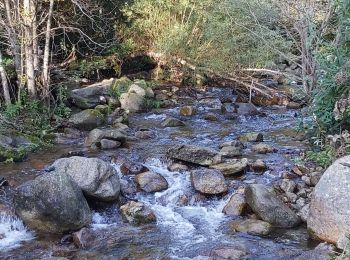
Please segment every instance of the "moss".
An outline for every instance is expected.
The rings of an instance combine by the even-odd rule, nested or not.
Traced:
[[[2,149],[0,152],[0,161],[13,162],[20,162],[24,160],[27,156],[27,149],[24,147],[20,147],[16,149],[12,148],[6,149]]]

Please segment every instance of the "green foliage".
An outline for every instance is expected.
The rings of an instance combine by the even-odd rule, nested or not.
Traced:
[[[153,109],[157,109],[161,108],[161,107],[163,103],[162,101],[157,100],[149,98],[145,98],[144,100],[143,107],[144,109],[149,110]]]
[[[68,95],[67,91],[68,91],[66,86],[59,84],[57,88],[57,98],[55,101],[56,107],[54,111],[54,113],[57,117],[62,118],[68,118],[68,117],[71,113],[71,109],[66,105],[68,102]]]
[[[272,60],[278,58],[278,51],[285,51],[290,45],[282,38],[278,28],[274,25],[277,15],[271,7],[270,1],[262,1],[226,0],[217,2],[212,0],[184,0],[180,1],[170,0],[157,1],[147,0],[137,0],[132,3],[126,5],[123,11],[130,26],[124,28],[124,34],[135,42],[139,49],[160,53],[166,57],[180,57],[201,66],[219,71],[231,71],[238,66],[255,66],[262,67]]]
[[[349,111],[345,111],[345,115],[340,119],[335,118],[334,109],[337,101],[350,90],[350,86],[349,82],[346,78],[342,80],[338,78],[343,75],[347,78],[350,74],[349,66],[350,44],[350,1],[346,0],[340,0],[336,2],[335,24],[332,24],[333,28],[337,33],[330,37],[328,35],[316,56],[318,63],[318,85],[313,94],[312,110],[315,120],[315,124],[313,130],[316,135],[325,137],[328,134],[339,132],[340,128],[345,125],[349,125],[350,119],[347,115]]]
[[[324,168],[326,168],[331,165],[335,158],[336,154],[334,147],[328,146],[323,147],[322,150],[316,151],[307,151],[305,159],[308,161],[312,161],[316,163]]]

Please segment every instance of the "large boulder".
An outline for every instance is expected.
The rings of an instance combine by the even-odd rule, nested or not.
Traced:
[[[245,191],[246,200],[249,205],[254,212],[263,220],[277,227],[289,228],[294,227],[300,224],[300,218],[277,197],[275,193],[271,191],[265,186],[261,184],[252,184],[247,187]]]
[[[54,172],[44,174],[31,181],[19,186],[14,197],[14,203],[16,212],[30,228],[34,229],[40,232],[57,233],[64,233],[70,231],[79,229],[86,225],[90,224],[92,216],[87,202],[81,190],[72,179],[69,175]]]
[[[325,172],[315,187],[311,200],[307,222],[308,229],[314,236],[322,240],[332,243],[336,243],[349,235],[350,235],[350,194],[349,190],[350,184],[350,169],[349,165],[350,161],[350,156],[346,156],[335,161]]]
[[[104,115],[99,112],[98,110],[92,109],[88,109],[72,115],[69,119],[69,123],[74,127],[81,130],[88,131],[89,131],[97,127],[101,126],[105,123],[105,119]]]
[[[73,157],[60,159],[54,162],[52,166],[55,172],[63,175],[68,174],[87,196],[103,201],[112,201],[117,199],[120,191],[120,187],[119,178],[116,171],[110,164],[105,162],[100,159],[96,158],[88,158],[75,156]]]
[[[127,93],[123,93],[120,97],[121,108],[127,110],[131,112],[138,112],[142,109],[144,102],[146,94],[145,90],[139,86],[135,84],[134,84],[132,85],[131,85]]]
[[[104,140],[109,140],[116,141],[122,144],[125,143],[125,142],[127,138],[127,134],[122,130],[114,128],[109,128],[101,129],[97,128],[89,132],[88,136],[85,141],[85,146],[101,147],[101,140],[106,139]]]
[[[124,77],[120,79],[111,79],[100,82],[83,88],[72,90],[69,97],[70,102],[76,106],[82,109],[87,109],[95,107],[101,103],[101,97],[109,96],[113,91],[113,90],[119,92],[119,93],[123,90],[128,88],[128,87],[132,82],[128,78]]]
[[[164,177],[158,173],[152,172],[153,171],[149,171],[138,174],[135,178],[135,181],[142,190],[146,192],[159,192],[168,189],[168,183]]]
[[[130,201],[124,205],[120,207],[123,217],[130,223],[136,225],[147,224],[156,222],[156,217],[152,210],[142,203],[143,202]]]
[[[204,166],[208,166],[219,163],[221,161],[221,157],[219,153],[219,152],[209,148],[196,146],[192,145],[173,145],[167,152],[167,156],[172,159],[175,159],[197,164]]]
[[[211,169],[202,168],[197,170],[191,171],[191,179],[192,185],[196,191],[197,191],[204,194],[214,195],[224,193],[228,191],[228,188],[226,184],[225,179],[223,175],[220,171]]]

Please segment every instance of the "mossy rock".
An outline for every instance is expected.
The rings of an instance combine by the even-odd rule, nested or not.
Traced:
[[[90,131],[91,130],[98,127],[103,125],[106,121],[105,117],[99,110],[95,109],[88,109],[80,112],[71,116],[70,120],[69,118],[69,123],[74,127],[80,130]]]
[[[23,147],[15,148],[5,148],[1,147],[0,150],[0,162],[5,162],[3,161],[12,162],[22,162],[27,157],[28,153],[27,154],[27,149]]]

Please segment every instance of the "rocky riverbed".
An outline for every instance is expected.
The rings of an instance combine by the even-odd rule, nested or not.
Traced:
[[[258,109],[247,103],[235,103],[235,96],[229,91],[216,88],[210,88],[190,98],[186,95],[179,96],[176,103],[167,108],[155,109],[149,112],[129,114],[127,125],[121,122],[111,127],[92,130],[98,125],[88,124],[90,132],[70,131],[58,136],[59,144],[50,149],[33,154],[24,162],[13,165],[1,164],[1,175],[10,185],[1,188],[0,201],[0,257],[4,259],[32,259],[56,257],[65,257],[71,259],[318,259],[327,259],[331,247],[312,240],[307,231],[305,221],[312,192],[321,176],[322,169],[297,167],[294,161],[307,147],[304,138],[297,130],[302,111],[288,109],[282,105]]]

